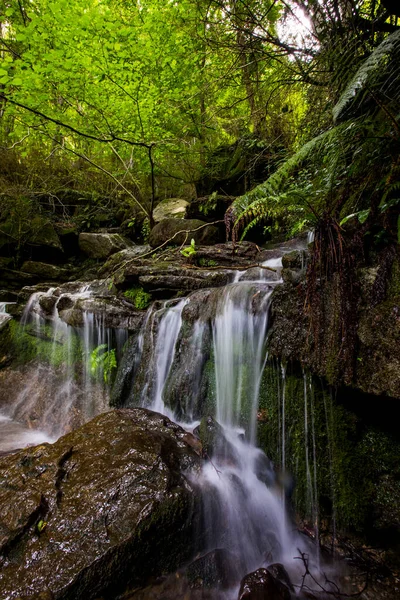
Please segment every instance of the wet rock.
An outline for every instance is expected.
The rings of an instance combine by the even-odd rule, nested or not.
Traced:
[[[286,268],[281,271],[283,281],[292,285],[299,285],[304,279],[305,275],[305,271]]]
[[[67,270],[57,266],[40,262],[32,261],[27,261],[22,264],[21,270],[27,273],[31,274],[36,275],[43,281],[57,281],[64,280],[68,279],[69,275]]]
[[[64,253],[60,239],[52,223],[40,216],[36,216],[31,223],[31,230],[32,232],[26,244],[30,246],[30,252],[33,260],[44,260],[48,261],[53,259],[58,260],[62,258]]]
[[[183,575],[187,578],[191,589],[203,589],[212,588],[225,589],[229,587],[235,579],[236,574],[237,556],[224,549],[216,549],[199,558],[194,561],[183,571]]]
[[[124,250],[119,251],[111,256],[99,271],[101,277],[112,275],[115,271],[117,269],[123,268],[123,265],[130,261],[140,257],[142,254],[147,254],[151,251],[151,247],[148,245],[142,245],[140,246],[133,246]]]
[[[203,221],[192,219],[185,220],[168,218],[163,220],[159,223],[155,225],[150,234],[149,243],[154,248],[159,246],[170,239],[170,245],[180,245],[185,243],[190,244],[191,239],[194,239],[196,244],[201,245],[210,245],[219,242],[219,231],[215,226],[209,225]]]
[[[238,596],[238,600],[291,600],[292,596],[287,586],[278,580],[266,569],[261,568],[247,575],[242,579]]]
[[[4,327],[5,328],[7,324],[12,318],[9,314],[0,313],[0,331],[2,331]]]
[[[255,244],[251,242],[241,242],[237,244],[233,244],[232,242],[227,242],[208,247],[201,247],[196,250],[196,260],[197,262],[201,261],[210,263],[211,261],[219,265],[225,265],[233,268],[236,266],[247,266],[257,264],[260,262],[261,254],[259,247]]]
[[[136,372],[140,364],[141,352],[138,337],[137,335],[133,335],[128,340],[125,346],[124,353],[118,366],[118,370],[116,376],[113,386],[110,399],[110,406],[117,407],[123,407],[129,400]]]
[[[160,202],[156,207],[153,212],[153,218],[155,223],[158,223],[164,219],[172,218],[179,219],[184,219],[186,216],[187,209],[189,205],[189,202],[183,199],[175,198],[169,198]]]
[[[168,298],[180,292],[186,294],[194,290],[205,288],[224,286],[231,281],[234,275],[232,271],[224,270],[220,270],[210,271],[201,269],[197,270],[188,265],[173,265],[170,263],[159,263],[151,261],[143,261],[140,265],[136,262],[129,263],[122,269],[118,273],[114,279],[116,287],[120,289],[126,289],[132,286],[137,285],[144,287],[145,291],[150,292],[161,298]]]
[[[273,576],[277,580],[283,583],[294,593],[294,588],[291,581],[289,576],[284,566],[280,563],[275,563],[268,566],[267,569]]]
[[[240,281],[253,281],[262,280],[267,278],[269,282],[277,282],[281,279],[280,269],[271,270],[259,267],[255,267],[247,270],[242,273],[240,277]]]
[[[135,310],[132,305],[116,298],[108,298],[96,297],[82,298],[72,301],[74,305],[70,306],[71,300],[65,297],[60,300],[59,313],[60,318],[66,323],[74,327],[83,327],[85,322],[85,316],[89,313],[98,317],[104,326],[114,329],[124,328],[130,331],[139,331],[144,318],[144,311]],[[67,303],[67,308],[63,308],[62,303]]]
[[[64,251],[65,256],[70,257],[79,254],[79,232],[75,226],[67,225],[60,223],[55,226],[55,228],[60,240],[62,246]]]
[[[223,286],[230,282],[232,278],[232,274],[226,271],[216,272],[189,272],[187,276],[184,269],[180,270],[176,269],[172,272],[163,273],[159,275],[141,275],[138,279],[139,284],[146,290],[153,292],[162,297],[162,293],[167,294],[167,297],[178,292],[186,292],[186,294],[197,289],[206,288],[217,286]]]
[[[307,258],[307,253],[302,250],[294,250],[283,254],[282,259],[282,267],[285,269],[297,269],[302,270],[305,266]]]
[[[163,396],[165,404],[171,408],[179,419],[191,420],[200,418],[204,414],[211,399],[211,387],[208,373],[205,367],[210,355],[211,342],[211,328],[209,324],[201,321],[192,320],[197,306],[190,301],[182,312],[182,325],[177,342],[177,348],[167,381],[164,387]],[[194,311],[190,311],[193,304]]]
[[[182,472],[200,469],[200,459],[184,441],[185,432],[162,415],[141,409],[126,409],[105,413],[53,445],[43,444],[0,459],[2,477],[0,488],[0,551],[1,555],[0,586],[3,596],[11,599],[45,592],[63,600],[89,600],[103,596],[112,597],[127,587],[143,585],[152,576],[172,571],[189,558],[192,551],[194,518],[196,511],[196,493]]]
[[[232,444],[225,437],[223,428],[221,426],[212,416],[202,417],[202,419],[199,426],[195,428],[194,433],[200,440],[202,444],[203,455],[209,458],[216,458],[221,460],[236,461],[236,452]]]
[[[18,302],[18,292],[16,292],[9,290],[0,290],[0,303],[4,302],[7,303],[11,303]]]
[[[117,233],[81,233],[79,236],[79,247],[81,251],[91,258],[98,259],[105,259],[115,253],[128,248],[133,245],[133,243]]]
[[[6,270],[5,268],[1,270],[0,277],[0,284],[8,288],[14,289],[18,289],[24,286],[29,285],[33,285],[38,282],[39,278],[37,275],[7,268]]]
[[[0,410],[5,414],[12,415],[13,419],[30,430],[33,435],[36,430],[44,430],[54,439],[84,424],[88,419],[109,409],[109,391],[101,382],[92,381],[90,387],[85,387],[79,377],[73,380],[69,380],[69,385],[65,385],[70,374],[67,369],[67,365],[62,365],[57,367],[35,360],[36,353],[29,352],[33,349],[25,348],[25,353],[29,363],[15,365],[15,359],[21,362],[25,357],[19,354],[14,358],[14,362],[8,361],[0,371]],[[0,335],[0,359],[3,353],[14,352],[12,346],[13,340],[4,330]],[[10,449],[22,448],[25,444],[18,438],[10,445]],[[49,353],[52,349],[52,341],[50,338],[47,342]],[[4,446],[4,441],[0,436],[0,446]]]

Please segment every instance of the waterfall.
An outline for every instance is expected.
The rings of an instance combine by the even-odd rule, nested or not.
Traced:
[[[62,317],[77,309],[79,303],[91,297],[92,293],[87,285],[79,285],[67,293],[51,288],[46,292],[35,292],[27,303],[15,335],[15,341],[19,349],[26,376],[13,391],[6,407],[2,408],[3,421],[2,430],[4,434],[0,443],[0,451],[43,441],[52,441],[108,409],[110,372],[128,337],[126,329],[112,329],[105,326],[103,315],[82,310],[82,327],[68,325]],[[24,434],[24,427],[30,430],[30,437]],[[50,313],[42,307],[53,307]],[[9,433],[6,440],[5,422]]]
[[[206,298],[198,299],[195,293],[177,303],[166,302],[162,307],[150,307],[140,338],[140,345],[143,352],[141,369],[146,369],[146,381],[140,396],[136,401],[173,419],[192,431],[199,421],[193,423],[195,398],[199,390],[198,377],[192,374],[199,367],[193,358],[205,351],[202,348],[208,327],[211,335],[211,356],[214,368],[215,402],[210,427],[215,429],[216,441],[200,474],[191,474],[192,480],[201,488],[203,501],[203,529],[208,549],[223,548],[235,557],[236,573],[235,586],[246,573],[275,562],[283,562],[293,576],[299,579],[302,566],[292,559],[299,555],[298,547],[310,553],[307,541],[291,530],[290,519],[286,514],[285,495],[271,462],[261,450],[256,447],[258,403],[261,380],[267,357],[266,344],[270,298],[274,285],[280,281],[279,274],[258,268],[253,281],[238,275],[233,283],[213,292]],[[180,402],[180,419],[166,402],[172,384],[180,385],[181,393],[189,391],[187,397]],[[282,469],[285,463],[285,369],[282,368],[282,390],[281,437]],[[199,315],[192,325],[186,321],[186,313],[195,302],[200,302]],[[269,261],[264,265],[279,270],[282,262],[280,258]],[[227,597],[235,597],[238,588],[234,586]],[[178,374],[173,370],[177,362],[181,365]],[[214,309],[208,312],[206,307],[213,302]],[[187,377],[190,384],[185,383],[182,378]],[[187,361],[187,370],[181,367]],[[190,326],[190,334],[185,331]]]
[[[267,358],[266,346],[270,300],[274,286],[280,282],[281,258],[274,258],[246,273],[238,273],[233,283],[222,288],[194,292],[183,300],[157,301],[149,308],[134,347],[135,376],[128,405],[140,405],[164,414],[192,432],[208,426],[213,441],[206,453],[202,472],[187,474],[200,489],[203,502],[203,528],[207,549],[224,549],[235,559],[235,580],[227,598],[235,597],[240,579],[248,572],[278,562],[284,563],[292,577],[298,580],[302,573],[302,564],[293,560],[299,553],[299,548],[312,555],[306,539],[293,531],[287,511],[284,485],[270,460],[257,446],[258,408],[261,382]],[[107,327],[103,313],[90,310],[90,300],[94,292],[87,286],[76,286],[65,290],[50,290],[33,294],[27,304],[21,322],[21,334],[37,342],[31,385],[25,387],[0,422],[10,427],[20,421],[31,425],[35,412],[41,415],[33,424],[44,440],[56,438],[108,408],[109,384],[107,379],[113,356],[120,355],[127,337],[127,329]],[[311,475],[311,451],[315,470],[315,445],[309,446],[310,429],[314,439],[314,422],[310,427],[308,385],[304,378],[305,449],[307,466],[307,480],[314,508],[316,500],[316,471]],[[286,367],[281,369],[279,421],[281,469],[285,477],[287,424],[286,413]],[[207,388],[207,403],[201,400]],[[79,312],[79,325],[73,325]]]

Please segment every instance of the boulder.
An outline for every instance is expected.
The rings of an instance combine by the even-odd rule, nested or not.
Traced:
[[[47,247],[47,251],[50,249],[56,252],[57,257],[64,251],[58,235],[52,223],[37,215],[32,221],[32,234],[28,241],[28,244],[35,247],[39,247],[44,251]]]
[[[115,253],[133,246],[133,243],[117,233],[81,233],[79,236],[79,249],[90,258],[99,259],[105,259]]]
[[[169,218],[163,220],[154,226],[151,231],[149,239],[150,246],[157,247],[168,241],[172,245],[190,244],[191,239],[195,239],[195,244],[202,245],[211,245],[220,241],[220,235],[218,229],[214,226],[199,220],[193,219],[184,220],[180,219]]]
[[[25,261],[20,269],[24,272],[36,275],[43,281],[51,281],[68,280],[69,274],[67,270],[57,266],[40,262],[34,261]]]
[[[138,335],[132,335],[127,340],[122,358],[119,363],[116,376],[111,393],[110,402],[110,406],[120,407],[125,406],[129,399],[132,389],[135,376],[138,368],[140,364],[141,356],[139,337]]]
[[[83,327],[85,323],[85,315],[91,314],[99,318],[104,327],[115,329],[127,329],[130,331],[138,331],[140,328],[145,316],[143,311],[135,310],[130,303],[126,303],[116,298],[91,297],[87,298],[82,297],[76,300],[70,297],[66,296],[60,299],[58,306],[60,318],[66,323],[74,327]]]
[[[158,223],[164,219],[170,218],[179,219],[185,219],[187,209],[189,205],[189,202],[183,199],[175,198],[169,198],[160,202],[156,207],[153,212],[153,218],[155,223]]]
[[[195,589],[216,588],[220,590],[229,588],[235,580],[237,565],[237,557],[225,549],[215,549],[192,562],[184,571],[184,575],[188,580],[190,588]]]
[[[241,582],[238,600],[291,600],[292,596],[287,586],[276,578],[266,568],[261,568],[243,577]]]
[[[236,462],[237,458],[236,451],[230,442],[226,439],[223,428],[221,426],[212,416],[206,416],[208,417],[203,417],[198,427],[196,427],[193,433],[201,439],[203,455],[209,458],[213,457],[222,460],[227,460]]]
[[[11,319],[12,318],[9,314],[3,313],[0,312],[0,331],[4,328],[5,328],[7,324]]]
[[[118,269],[123,269],[124,265],[130,261],[150,252],[152,248],[148,245],[141,245],[139,246],[133,246],[127,249],[118,252],[112,255],[102,267],[100,270],[100,275],[103,276],[111,275]]]
[[[191,556],[193,549],[197,494],[183,472],[200,470],[200,457],[185,443],[185,431],[162,415],[143,409],[113,411],[99,416],[79,429],[61,438],[54,445],[44,444],[0,458],[0,587],[4,598],[38,597],[44,593],[59,600],[90,600],[100,597],[113,597],[130,586],[141,586],[154,576],[173,571]]]
[[[38,276],[34,274],[16,270],[5,268],[0,271],[0,284],[6,288],[19,289],[24,286],[30,285],[34,285],[39,280]]]
[[[223,269],[219,270],[196,269],[188,265],[180,265],[177,259],[174,264],[165,262],[157,262],[150,260],[129,262],[115,273],[114,282],[117,288],[122,289],[126,289],[138,285],[147,291],[161,298],[169,298],[179,293],[187,294],[195,290],[207,288],[224,286],[232,281],[235,272]]]
[[[237,266],[245,267],[261,263],[261,255],[260,250],[257,245],[251,242],[242,242],[235,244],[231,242],[227,242],[208,247],[201,247],[196,249],[196,260],[199,264],[203,263],[204,266],[212,266],[212,264],[225,265],[233,268]]]
[[[298,250],[293,250],[282,255],[282,267],[292,269],[304,269],[306,264],[307,256],[306,252]]]
[[[275,563],[268,566],[267,569],[275,579],[283,583],[293,592],[295,591],[293,585],[287,572],[284,566],[280,563]]]

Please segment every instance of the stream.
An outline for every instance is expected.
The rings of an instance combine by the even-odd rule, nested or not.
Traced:
[[[270,299],[274,286],[280,282],[281,257],[265,261],[262,268],[233,273],[232,284],[212,291],[207,302],[201,302],[198,317],[192,320],[190,331],[183,317],[191,309],[197,294],[182,299],[156,303],[149,308],[138,337],[134,382],[127,406],[142,406],[163,414],[190,432],[198,433],[200,420],[207,415],[211,442],[200,474],[187,474],[201,489],[203,512],[202,526],[208,550],[222,548],[235,558],[235,573],[230,587],[217,597],[231,599],[237,598],[239,582],[246,573],[273,563],[284,564],[293,582],[298,583],[304,570],[299,557],[300,551],[309,555],[309,567],[318,572],[320,559],[317,551],[308,538],[298,533],[288,512],[289,475],[285,473],[285,397],[283,384],[281,415],[282,472],[278,473],[271,461],[257,446],[257,423],[260,385],[267,357],[266,345]],[[32,389],[22,390],[15,401],[0,416],[0,455],[18,448],[54,441],[63,434],[107,410],[109,393],[107,362],[110,356],[121,357],[129,334],[125,329],[112,330],[104,325],[104,320],[87,311],[83,311],[83,327],[77,328],[67,324],[62,317],[96,293],[87,285],[80,285],[68,293],[55,292],[54,288],[32,295],[20,321],[24,332],[51,343],[53,370],[41,364],[32,375]],[[213,373],[213,389],[209,388],[207,410],[198,406],[204,380],[206,346]],[[42,306],[53,305],[50,319],[43,317]],[[307,466],[307,481],[313,494],[313,475]],[[166,399],[179,395],[179,409]],[[306,446],[307,465],[313,449]],[[180,361],[179,378],[173,368]],[[308,426],[307,400],[305,402],[305,419]],[[308,385],[305,378],[305,398]],[[212,298],[213,310],[208,309]]]

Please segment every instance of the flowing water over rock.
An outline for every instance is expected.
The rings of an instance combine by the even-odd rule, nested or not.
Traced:
[[[284,563],[294,581],[299,581],[303,566],[294,560],[302,550],[310,555],[310,567],[314,567],[318,561],[306,539],[295,532],[287,512],[285,491],[270,460],[256,447],[259,391],[267,356],[266,346],[270,297],[275,284],[280,282],[281,258],[277,257],[248,272],[238,272],[234,283],[221,288],[194,292],[185,299],[154,303],[147,313],[138,336],[131,347],[131,388],[127,402],[130,406],[143,406],[163,414],[200,436],[205,460],[201,472],[192,473],[193,484],[200,487],[202,498],[202,547],[209,551],[224,549],[235,562],[235,571],[226,590],[217,592],[217,597],[236,598],[241,578],[249,572],[276,562]],[[35,293],[28,302],[21,321],[21,337],[35,339],[35,361],[25,369],[31,376],[29,385],[24,385],[12,403],[3,403],[0,427],[6,434],[0,443],[0,452],[8,452],[14,448],[54,439],[108,409],[110,375],[128,337],[129,316],[125,318],[120,305],[113,303],[115,321],[108,327],[106,312],[96,311],[107,292],[100,286],[100,291],[87,287],[67,284],[63,289]],[[316,485],[310,466],[313,450],[307,443],[305,449],[307,464],[307,483],[312,511],[315,507]],[[282,374],[281,439],[282,469],[285,467],[285,369]],[[310,407],[304,378],[304,417],[308,427]]]
[[[259,268],[253,270],[253,278],[239,273],[234,283],[212,292],[207,295],[196,293],[181,301],[150,309],[141,336],[141,348],[148,348],[142,358],[146,371],[146,381],[140,397],[141,404],[166,415],[200,436],[206,461],[200,475],[196,474],[195,480],[202,490],[203,506],[203,529],[208,550],[223,549],[235,558],[235,574],[230,580],[231,588],[220,592],[218,597],[236,598],[239,581],[246,573],[271,563],[282,562],[297,581],[303,571],[293,558],[299,555],[299,548],[308,553],[310,549],[306,539],[291,531],[293,527],[286,512],[284,491],[278,481],[272,464],[262,451],[256,447],[259,387],[267,356],[266,343],[270,299],[273,287],[280,279],[281,258],[269,260],[264,266],[279,272]],[[209,378],[212,382],[202,406],[198,406],[201,375],[204,365],[194,358],[207,355],[211,358],[212,372]],[[175,385],[186,395],[175,414],[170,400],[171,389]],[[211,417],[200,419],[207,409],[216,418],[215,422]],[[316,567],[316,560],[310,559],[310,566]],[[136,402],[134,394],[130,402]]]
[[[111,373],[128,337],[126,328],[113,329],[105,325],[105,314],[91,312],[80,308],[82,327],[75,327],[67,323],[69,315],[77,311],[77,306],[91,299],[95,292],[87,285],[74,285],[66,292],[52,288],[45,292],[36,292],[30,298],[23,313],[20,324],[15,326],[14,337],[22,367],[2,371],[0,377],[8,382],[1,387],[0,410],[5,419],[1,425],[0,452],[7,452],[13,449],[46,441],[52,441],[109,408],[109,386]]]

